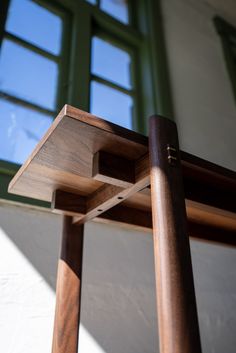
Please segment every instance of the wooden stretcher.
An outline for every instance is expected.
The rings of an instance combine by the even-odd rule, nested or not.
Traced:
[[[93,218],[100,222],[115,223],[132,228],[153,231],[160,344],[160,353],[197,353],[201,352],[189,243],[189,236],[201,240],[236,246],[236,173],[185,152],[179,150],[176,124],[164,117],[154,116],[150,118],[149,137],[133,132],[70,106],[66,104],[44,137],[10,183],[9,192],[20,195],[51,202],[52,211],[64,215],[64,224],[61,255],[59,262],[57,286],[57,299],[54,330],[53,353],[77,353],[80,310],[81,280],[83,243],[83,224]]]

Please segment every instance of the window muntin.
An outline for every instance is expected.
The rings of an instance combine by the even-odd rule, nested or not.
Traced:
[[[108,14],[112,17],[126,25],[130,24],[129,23],[129,0],[86,0],[89,4],[95,5],[101,10]]]
[[[58,110],[58,101],[60,66],[61,57],[60,53],[62,40],[62,18],[57,14],[44,8],[33,1],[27,0],[11,0],[8,13],[0,54],[0,116],[2,129],[1,134],[6,133],[6,138],[1,137],[0,154],[0,159],[19,164],[23,163],[26,158],[49,127]],[[16,134],[16,126],[20,130]],[[51,24],[50,31],[48,27],[50,21]]]
[[[55,62],[11,41],[7,39],[4,39],[2,44],[0,58],[0,90],[6,93],[31,102],[32,103],[52,110],[56,110],[56,98],[58,79],[58,66]]]
[[[124,0],[101,0],[100,3],[100,9],[104,11],[118,20],[124,23],[124,24],[128,24],[129,22],[128,5],[128,1]]]
[[[121,125],[131,130],[133,125],[132,116],[133,100],[130,96],[120,91],[101,83],[92,80],[91,85],[91,107],[90,109],[92,114],[102,117],[116,124]]]
[[[63,23],[61,18],[50,11],[29,0],[12,0],[9,8],[6,25],[6,31],[17,36],[22,39],[38,47],[55,55],[59,55],[61,50],[62,27]]]
[[[91,68],[92,74],[93,74],[113,82],[127,89],[131,89],[131,77],[130,72],[131,60],[131,56],[127,52],[112,44],[100,38],[95,36],[92,40],[92,46],[91,61],[92,59]]]
[[[133,129],[135,106],[136,105],[134,83],[132,79],[132,66],[134,66],[134,57],[131,48],[126,49],[123,45],[119,47],[117,42],[107,35],[103,37],[94,36],[92,39],[91,54],[91,79],[90,102],[90,110],[92,114],[102,117],[107,120],[127,128]]]
[[[26,109],[25,116],[29,111],[39,113],[51,119],[56,116],[63,104],[67,103],[87,111],[90,109],[90,93],[95,82],[110,93],[123,93],[127,103],[124,107],[128,113],[117,115],[113,121],[126,127],[144,132],[146,124],[143,118],[143,108],[148,109],[148,114],[153,108],[153,94],[147,106],[143,100],[143,89],[140,85],[141,77],[145,78],[146,96],[151,92],[151,73],[148,68],[144,68],[143,57],[147,65],[149,58],[146,49],[143,45],[145,38],[138,29],[138,19],[136,6],[130,12],[132,2],[128,0],[130,17],[130,23],[126,25],[103,11],[98,10],[99,0],[94,5],[87,3],[95,1],[84,0],[72,1],[56,0],[52,2],[48,0],[30,0],[60,18],[62,23],[61,53],[57,55],[25,39],[7,31],[3,32],[3,25],[0,29],[0,47],[3,40],[7,39],[19,45],[53,61],[58,65],[59,70],[56,110],[49,109],[15,96],[0,92],[0,98],[12,104],[14,109],[18,107]],[[109,79],[91,73],[91,36],[100,37],[116,48],[120,48],[130,56],[130,90]],[[2,160],[0,152],[0,172],[5,174],[4,190],[0,191],[0,197],[14,199],[13,195],[7,195],[6,187],[15,171],[20,167],[16,164]],[[3,11],[2,19],[7,21],[6,6],[0,6]],[[95,113],[108,119],[107,113]],[[9,0],[2,0],[7,4]],[[119,122],[116,118],[124,120]],[[106,90],[111,87],[113,90]]]

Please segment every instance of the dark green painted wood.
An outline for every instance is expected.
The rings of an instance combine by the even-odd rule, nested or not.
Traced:
[[[8,93],[6,93],[0,90],[0,98],[2,98],[7,100],[11,102],[19,105],[23,107],[26,107],[32,110],[43,113],[44,114],[51,115],[53,118],[56,114],[56,110],[50,110],[36,104],[30,102],[22,98],[19,98]]]
[[[53,61],[57,62],[61,59],[59,57],[44,50],[31,43],[24,40],[13,34],[6,32],[4,36],[4,38],[5,38],[23,47],[32,51]]]
[[[61,16],[64,24],[63,30],[62,56],[59,61],[59,88],[57,100],[57,110],[59,111],[64,104],[68,103],[89,112],[90,82],[93,77],[90,73],[90,61],[91,37],[95,34],[101,36],[129,52],[132,58],[131,75],[134,89],[128,92],[134,98],[133,120],[134,130],[146,134],[147,130],[147,122],[146,117],[154,113],[158,113],[172,118],[173,114],[169,78],[166,59],[166,55],[159,0],[129,0],[130,24],[126,25],[118,21],[95,6],[90,4],[84,0],[56,0],[52,2],[48,0],[35,0],[36,2]],[[1,24],[4,29],[3,22],[2,2],[0,6]],[[9,1],[3,0],[4,7]],[[8,172],[13,165],[9,163]],[[2,171],[0,167],[0,184]],[[9,198],[5,191],[5,197]],[[15,171],[14,166],[11,171]],[[41,108],[35,106],[35,109]]]
[[[76,107],[78,107],[83,110],[89,111],[89,103],[90,81],[90,68],[91,24],[92,19],[90,12],[90,7],[86,6],[88,4],[84,2],[82,5],[78,3],[73,15],[72,36],[72,47],[70,63],[69,82],[70,80],[69,93],[69,103]]]
[[[148,11],[149,25],[150,36],[149,40],[150,46],[150,51],[152,63],[152,69],[154,78],[153,81],[153,89],[155,97],[155,109],[157,114],[165,116],[173,120],[174,118],[174,113],[170,80],[168,68],[168,64],[166,48],[165,43],[163,23],[161,8],[161,4],[160,0],[152,1],[154,0],[147,0]]]
[[[0,11],[0,50],[1,48],[2,41],[4,34],[5,24],[7,17],[8,10],[10,2],[10,0],[1,0]]]
[[[225,60],[230,79],[232,89],[235,101],[236,101],[236,54],[235,54],[233,49],[235,49],[236,51],[236,28],[235,28],[231,25],[221,18],[217,16],[213,20],[217,31],[220,36]],[[235,42],[233,45],[232,40],[233,38]]]

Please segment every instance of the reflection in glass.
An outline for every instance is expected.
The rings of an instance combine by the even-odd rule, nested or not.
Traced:
[[[99,83],[92,81],[91,84],[91,113],[95,115],[103,118],[114,123],[130,129],[132,129],[132,110],[133,102],[131,97],[121,92],[109,87]]]
[[[0,98],[0,151],[1,159],[16,163],[21,164],[25,161],[51,124],[53,119],[49,116],[17,105]]]
[[[97,37],[93,37],[92,42],[92,73],[118,84],[128,89],[132,88],[131,87],[130,78],[130,67],[131,59],[129,54],[123,50]]]
[[[88,2],[94,5],[97,3],[97,0],[85,0]]]
[[[0,59],[0,90],[39,105],[49,109],[55,109],[56,103],[56,95],[58,75],[58,69],[57,64],[50,60],[8,40],[4,40],[2,45]]]
[[[11,0],[6,25],[6,30],[11,33],[16,35],[21,38],[35,45],[56,55],[60,54],[61,48],[62,26],[62,21],[60,17],[56,15],[32,1],[26,0]]]
[[[100,6],[102,10],[106,12],[110,15],[117,19],[125,24],[128,24],[129,20],[128,11],[128,0],[101,0],[101,4]]]

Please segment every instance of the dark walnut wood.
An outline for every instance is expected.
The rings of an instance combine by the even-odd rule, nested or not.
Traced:
[[[52,353],[74,353],[78,352],[78,341],[80,317],[80,308],[82,273],[83,243],[83,237],[84,225],[77,226],[72,224],[72,217],[66,216],[65,215],[64,220],[62,240],[61,253],[58,265],[57,283],[56,292],[56,306],[53,337]]]
[[[52,202],[52,211],[65,215],[61,255],[58,268],[57,295],[53,342],[53,353],[76,353],[78,349],[78,331],[79,327],[83,242],[83,224],[87,221],[94,219],[99,222],[115,222],[121,225],[150,231],[154,225],[155,263],[157,276],[158,304],[158,313],[162,353],[201,353],[188,236],[207,241],[236,246],[236,173],[179,150],[175,125],[164,118],[151,118],[150,139],[137,133],[118,126],[68,105],[66,105],[59,114],[48,131],[10,183],[9,192],[24,196]],[[150,164],[152,177],[152,186],[150,189]],[[149,161],[149,143],[150,141],[151,163]],[[182,183],[181,168],[182,166],[184,189]]]
[[[163,117],[154,116],[150,118],[149,129],[149,142],[151,177],[151,190],[152,208],[154,251],[157,294],[157,308],[159,333],[160,353],[201,353],[201,348],[192,269],[189,241],[187,230],[187,218],[185,206],[181,164],[178,142],[177,130],[175,123]]]
[[[112,184],[125,188],[130,186],[135,183],[135,178],[134,161],[116,155],[101,151],[99,151],[94,155],[93,162],[93,178],[97,180],[101,181],[105,183]]]
[[[37,146],[29,158],[10,183],[9,192],[51,202],[55,191],[59,190],[76,195],[82,200],[86,200],[86,212],[69,212],[68,207],[72,208],[74,201],[77,206],[76,196],[66,205],[68,214],[75,215],[77,224],[99,217],[99,221],[109,221],[100,215],[121,203],[125,207],[135,210],[151,213],[151,203],[150,188],[145,188],[149,183],[149,167],[148,138],[139,134],[93,116],[73,107],[66,105],[60,113],[42,140]],[[225,229],[225,243],[229,244],[228,234],[230,222],[231,226],[230,244],[233,239],[232,234],[236,234],[236,173],[182,151],[181,156],[181,163],[183,170],[184,189],[187,208],[187,215],[189,222],[204,225],[215,228],[220,224],[221,237],[210,235],[208,241],[223,240],[222,234]],[[109,220],[119,222],[120,217],[117,212],[112,211],[114,218]],[[123,217],[123,225],[125,222],[125,217]],[[131,225],[129,220],[126,225]],[[199,234],[198,231],[191,234]]]
[[[235,214],[225,211],[217,209],[213,207],[196,203],[191,201],[186,201],[186,207],[188,218],[188,235],[197,240],[212,242],[232,246],[236,246],[236,239],[235,235],[236,223]],[[96,217],[96,221],[104,223],[115,223],[121,226],[130,227],[128,228],[152,232],[152,214],[149,210],[145,210],[122,204],[114,206]],[[52,211],[58,214],[75,216],[74,223],[75,223],[86,214],[87,210],[86,197],[75,194],[65,192],[60,190],[56,190],[53,197],[52,206]]]

